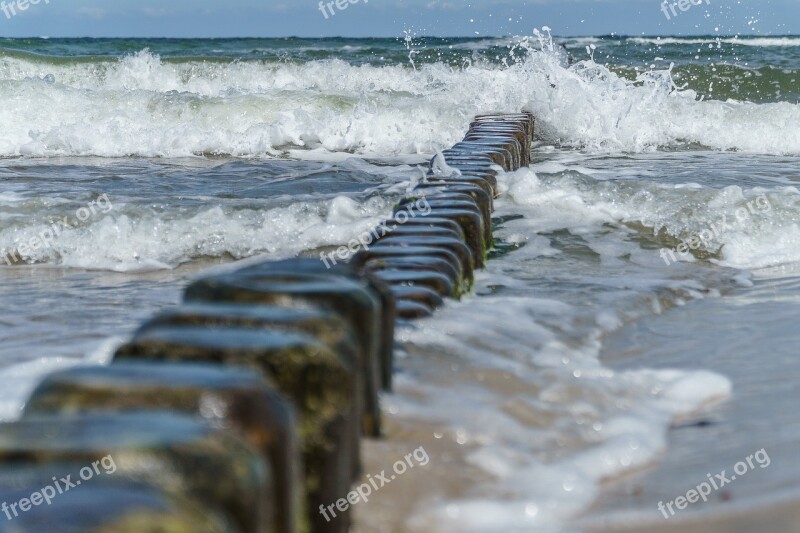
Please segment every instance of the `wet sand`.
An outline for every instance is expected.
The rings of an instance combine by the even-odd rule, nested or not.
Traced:
[[[429,353],[424,360],[418,352],[412,356],[401,358],[399,362],[400,371],[394,393],[384,398],[386,437],[382,440],[364,440],[363,445],[364,473],[374,476],[384,471],[391,475],[393,463],[419,447],[423,447],[429,458],[428,465],[415,467],[371,495],[369,501],[356,505],[354,533],[388,533],[405,531],[434,532],[435,528],[415,527],[409,522],[431,503],[463,498],[469,489],[490,481],[486,474],[467,463],[465,457],[471,446],[458,444],[458,436],[442,425],[405,416],[397,406],[397,397],[423,397],[424,393],[403,376],[424,374],[426,385],[437,383],[446,388],[449,382],[476,382],[475,374],[466,366],[454,366],[445,355]]]
[[[658,521],[643,520],[636,518],[602,521],[598,524],[585,526],[585,531],[593,533],[609,533],[613,532],[626,533],[647,531],[651,533],[800,533],[800,497],[786,502],[778,503],[765,501],[760,503],[745,504],[724,510],[713,510],[697,513],[693,516],[684,516]]]
[[[606,342],[606,364],[614,368],[636,365],[708,368],[729,377],[733,383],[733,396],[725,402],[674,424],[670,432],[667,452],[653,468],[627,477],[607,488],[581,523],[609,520],[616,525],[619,516],[636,516],[643,522],[629,527],[606,525],[601,531],[656,530],[661,531],[728,531],[800,532],[800,421],[797,416],[800,394],[797,385],[800,374],[800,360],[796,356],[797,339],[790,339],[778,346],[769,340],[796,330],[795,319],[800,308],[797,295],[800,280],[789,278],[756,280],[754,288],[742,290],[723,298],[704,300],[637,323],[614,334]],[[671,501],[706,480],[708,474],[716,475],[724,470],[731,479],[735,465],[759,450],[764,450],[770,458],[768,466],[758,465],[711,494],[708,502],[696,502],[667,521],[658,510],[657,503]]]

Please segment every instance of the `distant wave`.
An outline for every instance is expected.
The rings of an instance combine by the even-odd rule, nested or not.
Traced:
[[[146,49],[120,58],[41,60],[28,54],[0,54],[0,88],[5,98],[0,110],[0,156],[107,156],[185,157],[194,155],[273,156],[292,150],[389,156],[428,154],[459,139],[473,114],[486,111],[517,111],[525,107],[537,115],[539,132],[548,141],[599,152],[640,151],[700,145],[711,149],[800,155],[800,106],[786,102],[754,104],[741,94],[738,102],[700,100],[692,90],[678,90],[667,70],[638,73],[638,81],[630,81],[589,60],[566,66],[562,50],[551,42],[521,37],[515,44],[520,54],[506,65],[477,60],[460,68],[439,61],[410,67],[407,62],[385,65],[353,64],[336,58],[298,63],[259,61],[166,60]],[[774,79],[783,85],[792,74],[777,72]],[[776,90],[766,83],[753,90]]]
[[[678,37],[634,37],[625,39],[632,43],[647,44],[665,45],[676,44],[712,44],[721,43],[742,46],[765,47],[796,47],[800,46],[800,37],[766,37],[746,38],[724,37],[719,38],[715,37],[706,37],[698,38],[688,37],[684,38]]]

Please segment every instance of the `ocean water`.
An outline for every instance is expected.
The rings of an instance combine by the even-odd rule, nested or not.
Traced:
[[[40,376],[67,365],[104,363],[143,319],[179,301],[181,288],[201,271],[230,268],[235,262],[313,254],[345,243],[386,216],[432,155],[460,139],[475,113],[530,111],[537,117],[533,167],[500,176],[502,190],[494,220],[498,245],[486,271],[478,274],[475,293],[449,305],[433,318],[398,330],[398,387],[384,402],[394,435],[386,442],[430,446],[432,476],[409,474],[424,489],[404,494],[403,513],[359,511],[365,531],[565,531],[623,514],[644,522],[661,520],[656,503],[679,495],[714,472],[764,447],[775,465],[736,482],[733,492],[787,497],[800,490],[799,427],[790,415],[800,397],[785,381],[798,378],[793,352],[800,287],[800,104],[800,37],[579,37],[550,39],[547,30],[527,37],[490,38],[141,40],[0,39],[0,288],[0,420],[15,419]],[[747,429],[770,412],[784,422]],[[703,508],[724,511],[735,504],[719,497]]]

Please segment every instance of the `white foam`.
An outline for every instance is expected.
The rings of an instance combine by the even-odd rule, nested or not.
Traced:
[[[326,245],[341,245],[353,237],[369,230],[391,211],[390,200],[377,197],[360,203],[344,195],[331,200],[313,201],[301,199],[285,207],[242,209],[216,207],[174,210],[169,212],[146,212],[139,206],[116,205],[113,211],[92,219],[85,224],[65,232],[53,240],[51,246],[30,250],[29,261],[80,268],[130,271],[169,268],[193,259],[208,257],[225,257],[242,258],[268,253],[273,258],[293,256],[300,252]],[[49,228],[47,224],[28,222],[0,229],[0,248],[5,256]]]
[[[598,359],[599,346],[593,333],[581,347],[558,341],[560,327],[575,333],[580,310],[560,302],[503,296],[475,298],[446,308],[415,331],[400,333],[426,352],[425,361],[434,361],[432,354],[444,349],[453,368],[443,387],[429,367],[415,379],[404,376],[397,385],[399,396],[390,399],[390,410],[409,418],[432,421],[444,435],[465,448],[467,463],[489,477],[467,489],[461,499],[426,502],[408,521],[414,531],[462,531],[486,533],[500,531],[560,531],[564,523],[588,508],[595,499],[602,481],[653,463],[666,448],[666,432],[672,421],[731,394],[731,383],[724,377],[705,371],[647,370],[616,373],[604,367]],[[470,376],[502,371],[514,376],[517,392],[509,396],[471,381],[455,379],[457,368],[466,368]],[[506,280],[490,273],[481,283],[504,284]]]
[[[690,44],[711,45],[724,44],[730,44],[742,46],[763,47],[795,47],[800,46],[800,38],[796,37],[778,37],[770,38],[766,37],[756,38],[737,38],[733,37],[715,38],[694,38],[666,37],[644,38],[637,37],[626,39],[630,42],[641,44],[670,45],[673,44],[681,45]]]
[[[122,344],[123,339],[117,338],[110,338],[102,343],[97,349],[83,358],[47,357],[43,356],[23,363],[14,364],[0,369],[0,383],[4,384],[0,392],[0,423],[14,421],[20,417],[30,395],[45,376],[49,374],[68,368],[81,365],[105,365],[109,363],[117,347]]]
[[[417,67],[354,65],[336,59],[299,64],[250,61],[227,63],[201,62],[165,62],[147,50],[113,61],[53,64],[15,56],[0,57],[0,90],[7,96],[0,110],[0,156],[38,156],[71,155],[184,157],[195,154],[274,155],[288,148],[387,156],[431,154],[458,141],[473,114],[486,111],[533,111],[539,121],[538,131],[547,139],[596,151],[644,151],[696,142],[713,149],[772,154],[800,154],[800,130],[790,126],[800,122],[800,106],[789,103],[756,104],[697,100],[691,91],[677,91],[666,70],[643,74],[637,82],[628,82],[593,61],[582,61],[566,68],[562,50],[543,39],[518,38],[515,45],[528,50],[527,58],[509,66],[493,65],[477,61],[459,70],[438,62]]]
[[[682,242],[691,243],[691,238],[712,231],[712,238],[705,243],[700,242],[698,249],[715,254],[710,260],[726,266],[744,269],[757,269],[800,261],[800,225],[792,221],[800,206],[800,192],[794,187],[777,187],[769,190],[736,186],[712,189],[692,183],[666,184],[646,180],[624,181],[600,181],[579,174],[581,168],[555,163],[548,163],[534,168],[561,176],[542,181],[533,170],[525,169],[506,176],[504,184],[510,199],[531,209],[528,217],[508,225],[515,230],[510,237],[514,243],[526,235],[569,228],[573,232],[593,229],[602,224],[616,226],[619,231],[627,231],[627,224],[639,224],[651,229],[654,236],[663,232],[676,239],[663,247],[672,249]],[[659,251],[632,250],[594,242],[589,244],[606,261],[633,251],[643,262],[665,265]],[[695,256],[675,254],[677,261],[695,261]]]
[[[700,278],[672,277],[668,267],[658,267],[656,253],[641,249],[622,220],[648,209],[636,203],[651,193],[654,202],[671,202],[675,187],[644,182],[622,183],[599,181],[570,171],[543,181],[528,169],[498,177],[508,192],[496,202],[497,216],[524,215],[503,223],[496,236],[505,242],[518,236],[523,247],[491,262],[476,278],[477,295],[449,305],[414,329],[400,330],[398,337],[413,346],[397,385],[398,395],[388,399],[390,411],[410,420],[422,419],[434,425],[441,437],[460,446],[467,464],[484,475],[451,499],[424,502],[409,519],[408,528],[417,531],[461,531],[478,533],[543,531],[564,532],[565,524],[591,507],[603,482],[655,463],[666,448],[666,434],[672,423],[726,398],[733,392],[730,380],[713,372],[670,369],[613,371],[599,359],[605,335],[625,323],[662,310],[661,300],[685,301],[717,294]],[[600,256],[600,264],[571,256],[569,272],[536,256],[570,253],[553,247],[549,233],[567,230]],[[713,197],[714,191],[683,188],[682,195],[688,191]],[[636,254],[654,254],[648,262]],[[544,290],[563,301],[543,297]]]

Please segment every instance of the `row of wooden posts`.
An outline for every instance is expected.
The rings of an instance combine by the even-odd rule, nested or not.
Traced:
[[[442,154],[446,165],[432,164],[429,176],[398,204],[377,240],[356,253],[348,262],[332,265],[315,258],[268,261],[197,280],[187,287],[183,304],[146,322],[105,367],[78,367],[48,375],[30,398],[19,421],[0,425],[0,532],[112,533],[247,533],[346,532],[350,526],[349,512],[325,518],[319,509],[345,497],[362,474],[360,439],[383,437],[380,394],[392,389],[394,322],[427,317],[448,298],[457,298],[471,288],[474,270],[482,268],[493,245],[491,219],[499,169],[510,171],[529,164],[534,117],[524,113],[476,116],[464,140]]]

